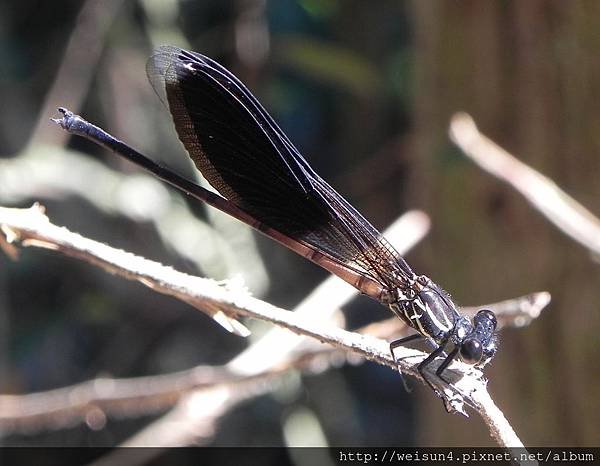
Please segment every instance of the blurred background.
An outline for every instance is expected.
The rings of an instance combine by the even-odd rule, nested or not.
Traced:
[[[485,134],[549,177],[595,213],[600,213],[600,60],[600,3],[591,1],[455,2],[324,0],[234,0],[197,1],[154,0],[0,1],[0,205],[26,207],[39,200],[53,222],[83,235],[172,266],[184,272],[219,279],[241,276],[254,295],[289,310],[328,275],[325,271],[209,208],[189,201],[118,158],[81,139],[70,137],[49,121],[59,105],[67,107],[192,179],[196,176],[175,133],[168,112],[157,99],[145,75],[145,63],[155,46],[172,43],[216,58],[247,84],[317,171],[381,230],[407,209],[424,209],[432,218],[431,234],[406,257],[414,269],[444,286],[461,305],[485,304],[545,289],[552,293],[552,304],[528,328],[503,330],[499,354],[486,370],[490,392],[526,445],[597,446],[600,432],[599,268],[587,250],[555,229],[518,194],[468,161],[446,136],[450,115],[459,110],[469,111]],[[269,326],[248,322],[255,335],[248,340],[228,333],[203,314],[184,304],[60,254],[29,247],[16,262],[0,254],[0,391],[5,394],[23,394],[67,386],[99,376],[129,377],[170,373],[200,364],[219,365],[229,361]],[[449,415],[428,388],[412,379],[413,393],[406,394],[397,373],[375,364],[347,365],[315,375],[298,374],[269,393],[242,402],[220,419],[209,445],[278,446],[301,441],[334,445],[482,446],[495,445],[480,417]],[[57,429],[1,430],[3,445],[117,445],[163,414],[153,412]],[[352,327],[389,317],[387,309],[360,297],[344,309]],[[301,429],[295,438],[286,434],[294,421]]]

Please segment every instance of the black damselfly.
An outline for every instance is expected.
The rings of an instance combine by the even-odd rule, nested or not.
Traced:
[[[179,137],[198,169],[220,195],[213,193],[159,165],[102,130],[65,109],[58,109],[64,116],[55,121],[68,131],[87,138],[119,154],[150,171],[168,183],[240,220],[346,281],[363,293],[385,305],[397,316],[418,333],[392,342],[390,348],[393,357],[395,348],[409,341],[423,338],[431,343],[435,350],[417,366],[420,374],[438,395],[442,396],[423,370],[439,356],[445,357],[435,374],[448,385],[442,373],[457,356],[468,365],[482,366],[491,360],[498,348],[495,334],[496,318],[490,310],[480,310],[472,320],[460,313],[448,294],[426,276],[418,275],[370,223],[314,171],[250,91],[230,72],[207,56],[166,45],[158,49],[148,62],[147,73],[155,89],[169,107]],[[448,344],[453,348],[446,354]]]

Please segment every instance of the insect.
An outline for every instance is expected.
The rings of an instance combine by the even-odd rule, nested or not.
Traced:
[[[237,218],[351,284],[361,292],[386,306],[417,333],[391,343],[390,350],[394,357],[394,349],[412,340],[425,339],[435,348],[418,366],[420,374],[436,393],[441,395],[423,370],[439,356],[445,357],[435,373],[445,384],[444,371],[457,356],[468,365],[484,366],[497,351],[496,318],[491,310],[480,310],[472,320],[460,313],[448,294],[426,276],[416,274],[407,263],[367,220],[314,171],[263,107],[245,86],[231,73],[212,59],[197,53],[170,46],[158,48],[146,66],[149,79],[170,110],[179,137],[197,168],[220,195],[211,192],[159,165],[102,130],[61,107],[62,119],[54,120],[69,132],[83,136],[133,161],[179,189]]]

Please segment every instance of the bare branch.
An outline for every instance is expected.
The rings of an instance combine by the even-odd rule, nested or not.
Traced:
[[[339,347],[344,347],[383,364],[395,367],[387,342],[366,337],[334,327],[314,323],[310,320],[291,312],[283,310],[250,296],[242,290],[233,288],[227,283],[192,276],[121,250],[93,241],[50,223],[39,204],[29,209],[0,208],[0,225],[10,243],[20,242],[21,246],[32,246],[55,250],[91,263],[109,272],[131,280],[136,280],[158,292],[173,296],[198,308],[212,317],[226,315],[230,323],[235,321],[236,316],[242,315],[268,321],[288,329],[295,333],[306,335]],[[405,370],[412,373],[412,365],[406,364]],[[407,357],[415,357],[414,352],[408,352]],[[232,330],[239,329],[231,323]]]
[[[539,316],[541,312],[551,301],[551,296],[549,292],[543,291],[529,294],[523,296],[502,301],[478,306],[470,306],[461,308],[464,313],[468,315],[475,315],[481,309],[489,309],[493,311],[498,320],[498,328],[511,327],[522,327],[528,325],[531,321]]]
[[[222,309],[228,300],[235,300],[237,295],[247,295],[246,290],[229,282],[219,282],[182,273],[171,268],[135,255],[88,239],[52,224],[44,214],[44,209],[36,204],[28,209],[0,208],[0,226],[9,244],[18,242],[23,246],[34,246],[58,251],[66,255],[86,261],[103,269],[108,272],[130,280],[136,280],[161,293],[173,296],[193,306],[206,313],[230,332],[245,336],[249,334],[248,330],[235,319],[232,311],[227,316]],[[199,292],[193,293],[194,288]]]
[[[271,322],[295,332],[348,351],[393,368],[399,367],[402,371],[420,378],[415,366],[427,356],[422,352],[407,348],[398,348],[398,365],[391,356],[388,343],[380,339],[347,331],[313,321],[276,307],[235,290],[230,290],[214,281],[190,276],[159,264],[87,239],[51,224],[38,205],[26,210],[0,208],[0,226],[10,242],[19,242],[23,246],[43,247],[85,260],[110,272],[128,279],[138,280],[156,291],[174,296],[197,307],[208,308],[211,315],[222,314],[234,322],[233,317],[242,315]],[[484,397],[480,394],[486,391],[486,384],[481,371],[455,360],[447,370],[446,375],[452,385],[446,386],[441,384],[436,387],[443,395],[447,407],[464,414],[464,403],[469,404],[486,420],[491,431],[502,445],[514,447],[522,445],[499,410],[495,409],[484,413],[491,405],[481,404]],[[438,361],[426,367],[432,376],[439,365]]]
[[[224,367],[198,366],[191,369],[170,374],[126,379],[99,378],[59,389],[23,395],[0,395],[0,436],[16,431],[27,433],[47,429],[59,429],[83,422],[93,429],[102,428],[107,417],[136,417],[166,410],[177,404],[188,404],[188,395],[194,393],[193,399],[198,400],[202,397],[212,398],[217,388],[232,388],[234,394],[239,392],[259,394],[273,389],[280,377],[291,369],[300,369],[304,371],[324,370],[331,365],[345,360],[344,353],[308,339],[299,352],[282,351],[288,359],[278,358],[262,372],[257,372],[257,365],[252,366],[252,374],[238,362],[241,358],[236,358]],[[474,308],[476,310],[482,307],[498,310],[499,322],[511,323],[505,316],[514,317],[512,324],[520,326],[520,320],[531,317],[528,307],[534,308],[543,301],[539,298],[548,293],[536,293],[523,297]],[[399,319],[391,318],[356,330],[357,333],[388,339],[406,335],[410,331]],[[183,428],[197,430],[198,424],[207,425],[208,419],[201,422],[197,420]],[[227,399],[227,408],[242,399],[231,394]],[[256,354],[254,345],[243,353]],[[154,436],[158,428],[153,427],[148,435]],[[173,419],[173,415],[169,414],[163,419]],[[261,352],[258,357],[269,356]],[[134,437],[140,441],[141,433]],[[146,438],[148,446],[154,444]],[[181,438],[188,438],[185,432]],[[485,396],[480,402],[486,403]]]
[[[72,386],[33,394],[0,396],[0,435],[14,431],[29,432],[48,428],[57,429],[84,421],[92,428],[100,426],[107,416],[123,417],[136,416],[170,408],[183,397],[193,391],[200,393],[217,384],[240,384],[250,380],[259,385],[264,378],[274,379],[276,375],[292,368],[323,369],[340,360],[334,353],[345,359],[343,353],[293,334],[286,330],[275,327],[223,368],[200,366],[173,374],[127,379],[100,378]],[[325,320],[357,294],[357,290],[336,277],[330,276],[307,297],[294,311],[306,317]],[[387,237],[401,252],[405,252],[424,236],[430,227],[428,217],[422,212],[412,211],[405,214],[386,230]],[[397,319],[390,320],[370,326],[371,330],[386,335],[398,334],[404,325]],[[13,244],[5,242],[12,252],[17,250]],[[301,351],[294,351],[302,342],[306,343]],[[273,352],[272,347],[281,348],[278,352]],[[195,429],[197,422],[187,426]],[[164,419],[172,419],[171,414]]]
[[[92,430],[104,427],[107,417],[130,418],[164,411],[174,406],[191,393],[205,393],[209,398],[215,390],[231,388],[233,392],[260,393],[273,389],[275,382],[291,369],[299,369],[311,371],[313,367],[325,367],[338,358],[339,350],[320,345],[311,351],[296,355],[285,364],[256,375],[237,374],[226,367],[200,366],[170,374],[120,379],[104,377],[53,390],[22,395],[0,395],[0,437],[13,432],[30,433],[48,429],[55,430],[85,422]]]
[[[212,386],[234,378],[224,369],[218,369],[204,366],[172,374],[126,379],[99,378],[74,385],[53,390],[23,395],[0,395],[0,433],[5,435],[13,431],[30,432],[48,429],[59,429],[85,421],[93,430],[103,427],[106,416],[129,417],[161,411],[170,407],[185,393],[204,386]]]
[[[462,307],[461,310],[464,314],[472,316],[476,314],[480,309],[489,309],[493,311],[497,318],[498,322],[498,329],[509,327],[522,327],[528,325],[531,321],[539,316],[541,312],[550,302],[550,293],[542,291],[503,301],[477,306]],[[406,335],[409,330],[403,322],[396,318],[391,318],[379,322],[373,323],[356,331],[367,334],[388,340],[400,338]]]
[[[562,190],[551,180],[520,161],[479,132],[472,118],[467,113],[458,113],[452,118],[449,133],[451,138],[463,151],[470,158],[482,168],[512,186],[524,196],[530,203],[566,234],[596,254],[600,254],[600,220],[584,207]]]

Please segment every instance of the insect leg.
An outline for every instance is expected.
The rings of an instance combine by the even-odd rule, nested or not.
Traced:
[[[432,389],[439,397],[442,397],[440,392],[434,386],[430,380],[426,375],[424,369],[435,360],[437,356],[443,353],[444,349],[447,344],[448,340],[445,340],[426,358],[419,364],[417,368],[423,379]],[[444,379],[440,379],[446,383],[447,383]]]
[[[458,347],[455,347],[448,355],[444,361],[440,365],[436,371],[436,375],[443,381],[449,385],[450,385],[450,381],[449,383],[443,376],[443,372],[454,359],[458,353],[459,349]]]
[[[405,391],[409,393],[412,391],[408,385],[407,386],[406,380],[403,376],[402,372],[398,364],[398,361],[394,355],[394,351],[397,347],[402,346],[406,343],[415,340],[420,339],[425,337],[419,334],[414,334],[391,342],[390,345],[390,351],[393,359],[397,366]]]
[[[420,334],[415,334],[405,337],[401,338],[397,340],[392,341],[390,344],[390,350],[392,354],[393,357],[394,354],[394,349],[403,345],[408,342],[419,339],[424,338],[424,336]]]

